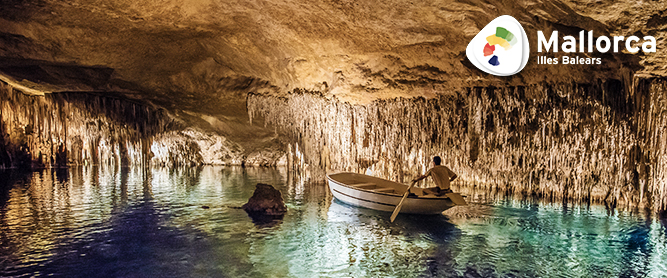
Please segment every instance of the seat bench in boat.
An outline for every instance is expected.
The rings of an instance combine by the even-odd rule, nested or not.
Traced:
[[[368,189],[372,189],[378,186],[374,183],[359,183],[357,184],[350,184],[353,186],[360,188]]]
[[[374,189],[372,190],[376,192],[387,193],[394,193],[395,191],[395,189],[393,188],[379,188],[378,189]]]

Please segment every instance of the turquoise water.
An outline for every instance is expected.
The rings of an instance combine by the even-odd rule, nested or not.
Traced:
[[[349,206],[332,199],[324,184],[304,182],[275,169],[208,167],[175,169],[103,168],[92,167],[55,171],[47,170],[32,173],[0,172],[0,252],[0,277],[52,276],[57,277],[667,277],[667,230],[662,222],[642,213],[610,212],[599,206],[583,207],[505,199],[477,201],[469,206],[450,211],[444,216],[418,216],[400,215],[394,224],[389,222],[390,214]],[[271,184],[282,191],[289,210],[284,219],[270,223],[255,223],[238,207],[247,201],[258,182]]]

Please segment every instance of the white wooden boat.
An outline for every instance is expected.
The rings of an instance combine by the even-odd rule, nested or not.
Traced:
[[[328,183],[330,190],[335,198],[345,203],[353,205],[383,211],[394,211],[408,187],[407,185],[376,177],[361,174],[344,172],[344,173],[327,174]],[[439,214],[448,209],[456,205],[448,196],[455,194],[460,197],[457,193],[451,193],[444,196],[438,196],[430,195],[422,196],[422,189],[414,187],[410,190],[418,196],[408,196],[404,202],[400,212],[411,214]]]

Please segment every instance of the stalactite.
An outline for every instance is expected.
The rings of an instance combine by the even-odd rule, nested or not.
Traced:
[[[249,151],[244,150],[240,145],[223,136],[196,128],[183,128],[182,124],[170,116],[163,110],[125,100],[98,95],[81,93],[54,93],[37,96],[26,95],[4,83],[0,83],[0,168],[18,167],[23,168],[64,167],[70,165],[146,165],[151,164],[168,166],[209,164],[224,165],[274,166],[287,164],[283,144],[276,138],[268,138],[265,142],[268,146],[260,146]]]
[[[638,77],[633,80],[634,89],[631,96],[634,100],[637,117],[635,130],[638,138],[638,143],[632,150],[632,159],[638,163],[633,175],[637,180],[630,189],[637,192],[640,200],[649,199],[655,202],[654,206],[667,211],[667,142],[665,138],[667,131],[667,80],[662,78],[654,78]]]
[[[145,147],[154,135],[169,129],[173,122],[163,111],[138,104],[109,97],[78,93],[57,93],[40,96],[29,96],[17,91],[5,83],[0,83],[0,168],[19,167],[29,168],[50,167],[62,167],[74,164],[78,165],[95,164],[128,165],[146,163],[149,157]]]
[[[353,105],[316,93],[296,91],[283,98],[254,94],[248,97],[249,118],[263,117],[265,123],[281,128],[285,134],[303,153],[304,165],[319,165],[321,148],[326,143],[330,149],[332,168],[339,171],[363,171],[370,165],[374,165],[375,175],[404,182],[425,171],[432,155],[439,155],[461,178],[464,184],[527,195],[533,194],[555,200],[571,200],[583,202],[601,202],[665,210],[667,201],[667,155],[662,134],[667,126],[667,83],[664,79],[635,77],[631,86],[617,80],[599,81],[589,84],[547,84],[512,87],[477,87],[441,94],[434,98],[378,100],[366,105]]]

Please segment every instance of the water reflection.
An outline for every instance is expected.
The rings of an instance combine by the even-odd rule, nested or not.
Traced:
[[[478,201],[469,207],[453,209],[443,216],[400,216],[394,224],[389,222],[389,213],[354,207],[333,200],[325,184],[307,182],[278,169],[211,167],[183,168],[126,168],[90,167],[24,173],[9,171],[0,172],[0,256],[2,277],[49,275],[64,277],[317,277],[455,277],[538,276],[587,277],[591,276],[660,277],[667,275],[667,235],[663,221],[637,212],[618,212],[610,215],[602,206],[571,206],[479,194],[470,196]],[[268,225],[254,223],[239,207],[248,200],[258,182],[270,184],[282,192],[289,210],[282,220]]]

